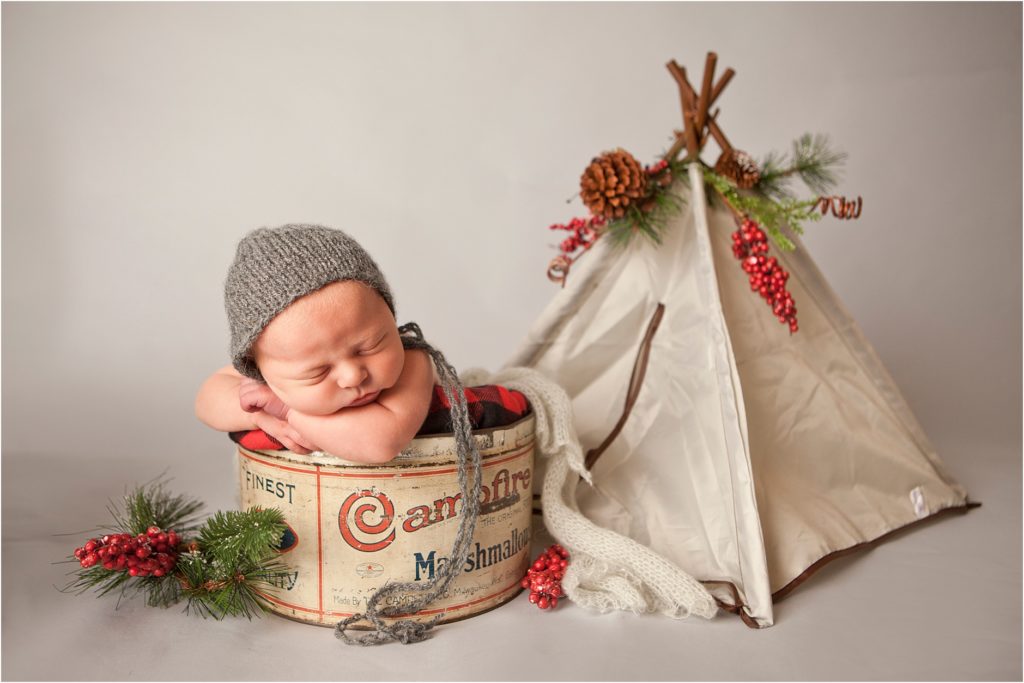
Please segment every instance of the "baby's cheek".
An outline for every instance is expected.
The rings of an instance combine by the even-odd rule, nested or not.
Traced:
[[[405,369],[406,359],[406,354],[403,348],[401,353],[396,354],[394,373],[394,381],[396,384]]]

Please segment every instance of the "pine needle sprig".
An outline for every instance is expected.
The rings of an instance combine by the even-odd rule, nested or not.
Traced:
[[[814,210],[818,200],[799,200],[787,197],[774,199],[757,192],[742,192],[728,180],[710,169],[704,168],[704,177],[707,183],[715,189],[732,209],[748,216],[765,230],[778,247],[785,251],[793,251],[796,245],[781,231],[784,225],[797,234],[803,234],[803,220],[819,221],[822,216]]]
[[[197,512],[203,508],[203,503],[183,495],[171,495],[166,489],[166,482],[159,478],[154,481],[139,487],[124,496],[121,507],[111,503],[107,508],[115,522],[116,529],[133,535],[144,533],[151,526],[156,526],[162,529],[173,529],[182,535],[195,529],[198,522]]]
[[[759,164],[760,170],[760,178],[757,184],[757,188],[766,195],[781,199],[794,197],[788,185],[795,170],[786,168],[786,161],[785,154],[774,151],[770,151]]]
[[[781,200],[795,198],[788,185],[793,175],[798,175],[811,190],[818,194],[827,194],[838,184],[841,174],[839,168],[846,162],[847,153],[833,149],[827,135],[806,133],[793,143],[792,160],[787,160],[785,155],[775,152],[769,152],[760,164],[761,176],[756,188],[766,195]]]
[[[142,594],[149,606],[167,607],[186,599],[185,611],[221,619],[227,616],[245,616],[249,618],[267,609],[264,595],[285,584],[294,574],[280,557],[279,546],[286,527],[282,513],[275,509],[254,508],[246,511],[217,512],[197,528],[194,515],[202,506],[201,502],[182,496],[173,496],[166,491],[163,480],[158,479],[124,496],[121,507],[111,502],[108,508],[116,524],[106,528],[118,534],[144,535],[151,526],[192,532],[196,537],[192,541],[181,540],[173,571],[160,576],[148,575],[131,576],[127,571],[107,569],[99,564],[83,568],[77,559],[74,577],[61,591],[78,594],[93,590],[98,597],[118,593],[117,607],[123,599]]]
[[[625,217],[609,222],[606,227],[606,231],[615,247],[622,247],[629,243],[635,235],[641,235],[649,239],[656,245],[660,245],[667,220],[670,215],[680,209],[684,202],[682,198],[668,191],[664,191],[653,194],[650,199],[652,206],[646,211],[635,205],[628,207]]]
[[[275,593],[275,587],[281,583],[290,572],[287,566],[281,560],[269,560],[260,566],[240,567],[237,573],[219,580],[209,579],[198,585],[193,584],[183,590],[187,600],[186,612],[194,612],[220,620],[228,616],[243,616],[249,619],[269,609],[264,595]]]
[[[97,565],[77,572],[74,580],[60,590],[67,593],[80,594],[91,590],[95,591],[98,598],[117,591],[118,596],[115,608],[119,607],[122,600],[129,599],[141,594],[149,607],[166,607],[177,603],[180,599],[180,591],[173,581],[155,577],[131,577],[127,572],[111,571]]]
[[[214,560],[229,566],[262,561],[266,559],[268,548],[276,547],[285,531],[285,525],[281,512],[276,509],[264,509],[256,507],[243,512],[235,511],[219,511],[206,520],[199,532],[199,546],[212,556]]]
[[[208,519],[200,530],[196,548],[180,556],[177,566],[187,603],[186,610],[219,619],[229,616],[243,616],[250,618],[267,608],[261,592],[271,591],[286,579],[289,569],[277,554],[277,547],[286,527],[281,512],[275,509],[254,508],[243,512],[236,511],[218,512]]]
[[[60,590],[68,593],[81,594],[89,590],[97,590],[97,597],[102,597],[114,590],[121,589],[124,593],[125,585],[131,577],[126,573],[109,571],[100,566],[94,566],[87,569],[83,569],[76,572],[76,578]]]

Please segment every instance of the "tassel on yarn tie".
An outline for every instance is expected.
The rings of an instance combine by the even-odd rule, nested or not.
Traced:
[[[365,612],[347,618],[336,625],[335,636],[347,644],[366,646],[383,644],[394,640],[408,645],[429,638],[429,632],[440,620],[441,614],[426,622],[404,619],[388,624],[382,618],[414,614],[433,602],[445,591],[461,570],[469,554],[478,515],[481,490],[481,459],[474,440],[462,383],[453,367],[447,362],[442,353],[425,341],[418,324],[411,322],[398,328],[404,348],[423,350],[429,354],[437,370],[443,391],[449,403],[458,460],[458,477],[463,506],[458,532],[450,555],[451,560],[428,581],[417,583],[410,582],[390,583],[381,588],[368,600]],[[375,629],[366,635],[356,638],[350,637],[346,632],[350,625],[361,620],[369,620]],[[395,605],[377,608],[383,598],[397,593],[420,594],[417,598]],[[473,469],[473,479],[470,483],[467,470],[470,463]]]

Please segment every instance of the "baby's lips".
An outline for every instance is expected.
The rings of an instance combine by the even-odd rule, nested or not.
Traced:
[[[367,394],[366,394],[349,404],[349,407],[359,407],[367,404],[375,400],[380,394],[380,390],[378,390]]]

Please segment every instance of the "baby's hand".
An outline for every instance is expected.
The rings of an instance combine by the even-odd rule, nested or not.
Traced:
[[[241,408],[246,412],[253,413],[261,411],[282,421],[286,420],[289,410],[288,406],[264,383],[251,378],[243,378],[239,386],[239,400]]]
[[[287,449],[298,454],[307,454],[313,451],[320,450],[316,445],[309,441],[287,422],[263,411],[256,411],[253,417],[257,427],[278,441]]]

